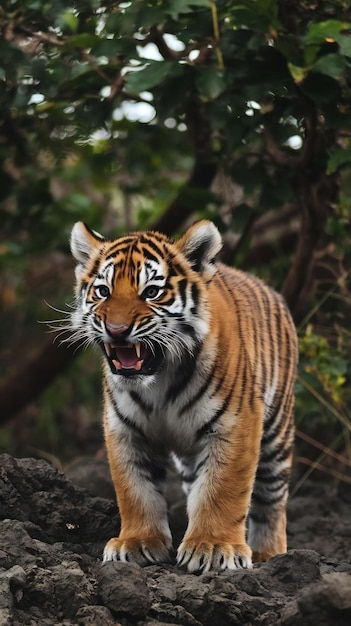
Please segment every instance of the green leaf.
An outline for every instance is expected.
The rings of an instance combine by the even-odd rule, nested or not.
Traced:
[[[126,90],[132,93],[139,93],[143,91],[151,89],[161,83],[170,76],[179,74],[182,70],[178,63],[173,61],[151,61],[142,70],[134,71],[129,71],[125,76],[125,82]]]
[[[150,7],[145,2],[145,6],[141,9],[138,15],[138,23],[140,27],[149,28],[152,26],[156,26],[160,27],[163,23],[166,16],[166,12],[162,2],[161,6]]]
[[[340,35],[341,31],[351,26],[347,23],[336,20],[326,20],[328,21],[314,23],[310,24],[305,39],[305,44],[321,44],[327,42],[331,40],[337,41]]]
[[[68,10],[59,15],[56,21],[56,25],[64,32],[76,32],[78,27],[79,21],[77,16],[72,10]]]
[[[102,39],[98,38],[98,40],[91,50],[91,52],[94,56],[99,57],[103,56],[109,58],[109,59],[114,58],[118,55],[128,56],[131,57],[136,56],[136,46],[134,41],[130,38],[123,37],[125,38]]]
[[[195,82],[200,96],[203,101],[207,101],[214,100],[224,91],[226,87],[226,83],[223,72],[214,67],[206,67],[200,69],[196,77]]]
[[[313,66],[312,71],[318,72],[338,79],[342,79],[344,75],[345,69],[345,62],[343,57],[337,54],[328,54],[321,57]]]
[[[96,43],[100,41],[100,37],[96,35],[87,33],[82,33],[77,35],[73,36],[66,40],[64,44],[64,48],[92,48]]]
[[[239,28],[242,24],[261,31],[268,31],[273,32],[280,27],[278,17],[277,0],[246,0],[240,4],[235,3],[231,10],[232,15],[230,20],[232,24]]]
[[[284,34],[283,38],[281,37],[276,40],[275,45],[276,49],[280,51],[288,61],[295,66],[300,67],[302,60],[301,50],[299,48],[297,37],[289,34]]]
[[[130,2],[128,7],[121,12],[112,13],[108,16],[105,27],[107,33],[117,33],[121,36],[125,35],[129,36],[137,30],[139,25],[138,22],[139,2]]]
[[[351,27],[350,23],[334,20],[327,20],[329,21],[311,24],[305,37],[305,43],[308,45],[319,46],[326,43],[330,43],[331,44],[336,42],[339,46],[341,54],[350,57],[351,55],[351,39],[349,35],[343,34],[344,31],[350,31]]]
[[[351,57],[351,37],[348,35],[340,35],[337,40],[338,45],[339,43],[341,53],[347,57]],[[351,25],[349,25],[349,28],[351,28]]]
[[[175,19],[181,14],[189,13],[193,12],[193,7],[198,6],[196,7],[211,8],[210,0],[168,0],[167,5],[164,10],[165,13],[171,15]]]
[[[329,158],[328,163],[328,169],[327,171],[329,175],[333,173],[342,167],[347,164],[351,164],[351,149],[338,149],[333,151]]]
[[[290,73],[294,80],[296,84],[300,84],[304,80],[308,73],[308,72],[307,68],[299,66],[295,66],[294,64],[290,63],[288,63],[288,68],[290,72]]]

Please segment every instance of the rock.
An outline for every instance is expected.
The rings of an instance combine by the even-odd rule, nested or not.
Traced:
[[[143,569],[135,564],[112,562],[101,564],[101,556],[104,542],[118,532],[118,513],[113,501],[96,496],[73,484],[46,462],[29,459],[15,459],[7,455],[0,455],[0,626],[166,626],[220,626],[230,624],[246,626],[328,626],[345,626],[351,623],[351,565],[350,550],[349,493],[342,499],[342,490],[308,482],[302,491],[289,505],[289,540],[292,550],[250,570],[211,572],[199,576],[188,574],[173,564],[149,566]],[[171,506],[173,527],[178,540],[185,525],[184,502],[175,483],[169,495],[180,499]],[[94,477],[93,463],[88,476]]]
[[[0,519],[7,518],[29,522],[40,528],[42,532],[42,539],[49,542],[53,541],[61,541],[72,543],[77,541],[90,542],[104,541],[106,537],[116,534],[117,529],[118,514],[116,506],[112,501],[101,498],[88,496],[85,490],[76,487],[63,475],[46,462],[33,459],[23,459],[17,460],[7,455],[0,455]]]
[[[96,605],[92,605],[88,606],[82,606],[77,612],[76,618],[78,626],[121,626],[113,617],[111,613],[107,607]]]
[[[285,626],[305,626],[331,626],[349,626],[351,622],[351,574],[337,573],[324,574],[320,582],[304,589],[298,597],[294,606],[290,606],[286,611],[281,623]]]
[[[65,470],[65,476],[75,485],[85,489],[92,495],[93,495],[114,500],[115,494],[107,459],[96,459],[82,458],[70,464]]]
[[[147,577],[145,571],[139,566],[133,563],[113,562],[105,562],[99,570],[98,579],[98,589],[103,602],[112,613],[134,619],[146,618],[151,606],[151,599],[146,583]]]
[[[12,626],[13,622],[14,606],[15,601],[20,601],[23,595],[22,590],[25,584],[26,576],[24,569],[17,565],[5,571],[0,573],[0,626]]]
[[[256,575],[257,580],[262,583],[263,589],[270,580],[268,588],[273,589],[275,593],[282,593],[287,596],[293,596],[300,592],[306,585],[321,579],[320,568],[320,555],[314,551],[310,550],[290,550],[287,555],[279,555],[272,558],[261,566]]]

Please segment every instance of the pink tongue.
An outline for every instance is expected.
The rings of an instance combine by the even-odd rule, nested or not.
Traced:
[[[116,347],[116,353],[118,361],[121,363],[122,367],[127,368],[133,368],[136,364],[139,359],[137,355],[133,346],[129,347]]]

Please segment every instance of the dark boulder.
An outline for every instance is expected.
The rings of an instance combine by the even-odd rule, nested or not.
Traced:
[[[333,486],[326,488],[310,483],[289,505],[289,533],[290,551],[250,570],[211,572],[200,576],[190,575],[173,565],[151,566],[142,569],[138,565],[112,562],[101,564],[101,555],[105,541],[118,532],[118,513],[114,501],[96,496],[101,488],[101,480],[109,480],[100,463],[97,472],[99,484],[94,490],[94,462],[89,462],[89,478],[84,489],[74,484],[46,462],[32,459],[15,459],[7,455],[0,455],[0,626],[121,626],[136,625],[157,626],[177,624],[184,626],[260,625],[305,626],[345,626],[351,623],[351,567],[350,550],[349,498],[343,499]],[[172,503],[171,514],[175,537],[184,524],[184,502]]]

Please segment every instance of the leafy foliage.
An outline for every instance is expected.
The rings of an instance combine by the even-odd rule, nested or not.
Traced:
[[[38,300],[52,294],[56,303],[71,297],[67,240],[72,223],[81,218],[95,228],[114,233],[137,227],[161,226],[169,232],[180,230],[184,221],[207,215],[236,237],[226,240],[226,259],[256,270],[284,293],[298,323],[313,309],[308,332],[302,339],[302,373],[315,373],[316,385],[321,385],[333,402],[340,402],[347,386],[349,338],[345,338],[346,317],[350,304],[349,286],[351,130],[351,21],[349,3],[344,0],[294,3],[290,0],[151,0],[147,1],[77,0],[73,1],[3,0],[0,11],[0,219],[2,234],[0,253],[4,337],[2,362],[8,374],[16,372],[16,364],[10,356],[27,336],[29,353],[44,339],[33,327],[33,316],[48,317],[38,309]],[[332,284],[339,299],[323,299]],[[314,307],[322,299],[324,306]]]

